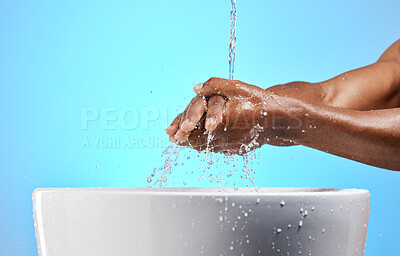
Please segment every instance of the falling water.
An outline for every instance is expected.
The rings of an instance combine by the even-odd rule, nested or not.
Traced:
[[[168,146],[162,153],[161,156],[163,157],[167,156],[165,161],[163,165],[159,168],[154,168],[152,174],[146,178],[148,184],[152,182],[154,177],[157,173],[157,172],[161,171],[161,176],[155,181],[154,185],[160,184],[158,185],[161,187],[166,184],[168,180],[167,175],[171,173],[172,172],[173,164],[177,162],[178,155],[179,153],[182,149],[182,147],[177,145],[170,145],[172,146]]]
[[[203,164],[201,164],[198,168],[202,175],[198,178],[199,182],[204,176],[211,182],[217,182],[219,185],[224,186],[228,185],[229,178],[239,171],[237,170],[235,157],[227,155],[218,155],[213,153],[213,148],[211,144],[215,134],[207,133],[207,147],[204,155],[202,158],[199,153],[197,156]],[[168,176],[171,175],[174,167],[178,166],[179,153],[182,149],[182,147],[174,145],[175,146],[170,145],[162,152],[162,157],[167,157],[161,167],[153,169],[151,175],[147,177],[148,184],[163,186],[167,185]],[[255,170],[250,166],[259,156],[254,149],[258,146],[256,142],[258,136],[258,132],[257,135],[249,145],[243,145],[244,152],[240,153],[246,153],[243,159],[244,165],[240,177],[251,182],[253,186],[256,186],[254,179]],[[234,71],[236,36],[236,21],[237,17],[236,8],[236,0],[231,0],[230,25],[230,34],[229,53],[228,57],[229,61],[229,79],[234,79]],[[233,181],[229,182],[233,186],[237,185],[237,178]],[[224,171],[217,172],[217,167],[221,167]],[[210,173],[212,165],[215,169]],[[188,155],[186,159],[191,159]],[[160,177],[156,178],[157,173]],[[184,165],[183,161],[180,165]],[[183,185],[187,185],[185,181]]]
[[[229,52],[228,56],[229,64],[229,79],[233,80],[234,76],[234,66],[236,51],[235,53],[236,37],[236,21],[237,17],[236,8],[236,0],[231,0],[231,5],[230,20],[231,24],[230,29],[230,37]]]

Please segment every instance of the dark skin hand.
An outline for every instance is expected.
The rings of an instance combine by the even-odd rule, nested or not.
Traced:
[[[179,115],[166,130],[172,142],[201,151],[208,148],[210,151],[241,155],[265,144],[281,146],[302,145],[367,164],[387,169],[400,171],[400,39],[384,52],[377,62],[365,67],[350,71],[323,82],[318,83],[296,82],[270,87],[266,90],[240,81],[217,78],[212,78],[203,84],[196,85],[194,89],[196,94],[183,113]]]

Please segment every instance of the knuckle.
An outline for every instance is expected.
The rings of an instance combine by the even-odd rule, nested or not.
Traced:
[[[216,77],[212,77],[203,84],[205,85],[215,84],[222,79],[217,77]]]

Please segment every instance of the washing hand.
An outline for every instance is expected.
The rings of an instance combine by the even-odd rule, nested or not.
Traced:
[[[285,146],[298,144],[371,165],[388,169],[400,171],[400,39],[384,52],[377,62],[359,69],[349,71],[320,83],[295,82],[273,86],[265,90],[239,81],[213,78],[202,84],[197,85],[194,89],[197,95],[190,103],[183,113],[176,118],[166,131],[171,141],[180,145],[191,147],[199,151],[206,150],[236,154],[245,154],[249,151],[266,144]]]
[[[194,87],[194,90],[197,95],[192,100],[182,114],[178,115],[166,131],[170,137],[170,141],[183,146],[188,146],[199,151],[208,149],[215,152],[221,152],[235,154],[244,154],[266,143],[270,143],[278,141],[280,135],[284,129],[276,129],[283,125],[282,122],[286,123],[285,118],[277,118],[285,115],[279,101],[279,96],[253,85],[248,84],[235,80],[230,80],[219,78],[212,78],[203,84],[199,84]]]

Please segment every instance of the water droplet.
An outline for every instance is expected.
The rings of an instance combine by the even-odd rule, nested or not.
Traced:
[[[221,203],[223,203],[223,198],[216,198],[215,201]]]

